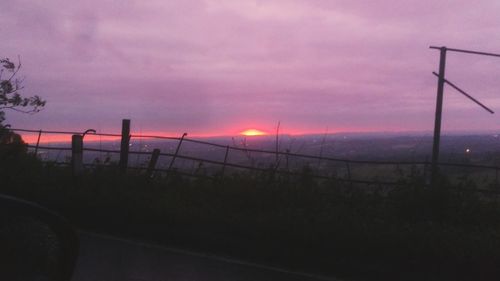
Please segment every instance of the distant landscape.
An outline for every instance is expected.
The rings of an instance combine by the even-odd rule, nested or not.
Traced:
[[[293,153],[305,154],[336,158],[372,160],[396,160],[419,161],[429,160],[432,150],[432,134],[423,135],[419,134],[412,135],[398,134],[353,133],[351,134],[306,135],[293,136],[287,135],[279,135],[279,148],[283,151],[288,150]],[[441,158],[443,162],[470,161],[474,163],[493,164],[491,154],[500,151],[500,134],[480,134],[470,135],[455,134],[451,135],[443,135],[441,139]],[[273,151],[276,149],[276,136],[247,137],[241,136],[233,137],[210,137],[202,138],[196,137],[192,139],[200,140],[222,145],[236,146]],[[156,140],[145,138],[132,138],[131,150],[149,152],[158,147],[161,151],[172,152],[176,150],[177,141]],[[223,157],[223,153],[202,145],[185,143],[181,146],[184,153],[202,155],[210,158],[219,159]],[[98,141],[94,140],[86,143],[84,147],[110,149],[119,149],[120,141]],[[69,155],[45,151],[40,148],[40,156],[45,160],[62,160]],[[60,142],[42,143],[43,146],[64,147],[70,147],[69,135],[67,142]]]
[[[276,136],[251,136],[191,138],[195,141],[205,142],[220,146],[212,146],[208,144],[184,141],[179,150],[179,155],[223,162],[225,155],[225,146],[240,148],[243,150],[230,152],[226,160],[237,165],[265,168],[278,165],[273,168],[299,171],[306,166],[312,169],[317,175],[345,177],[347,172],[345,164],[341,161],[333,161],[295,157],[286,157],[282,155],[277,158],[271,153],[276,151],[327,158],[352,161],[368,161],[409,162],[422,163],[429,162],[432,148],[432,138],[431,134],[379,133],[343,133],[339,134],[309,135],[292,136],[280,135],[276,147]],[[457,133],[443,136],[441,140],[441,162],[458,164],[487,166],[500,167],[500,138],[498,134],[465,135]],[[136,137],[131,139],[130,150],[145,153],[131,156],[128,163],[132,167],[147,167],[150,160],[153,149],[157,148],[163,153],[173,154],[179,144],[178,140],[162,140]],[[405,173],[410,173],[411,165],[375,165],[368,163],[350,163],[351,175],[358,179],[368,180],[374,177],[396,180]],[[451,176],[457,174],[467,176],[481,185],[499,184],[496,169],[481,169],[442,167],[442,171]],[[173,166],[176,170],[192,174],[201,172],[206,175],[212,175],[221,170],[220,165],[179,157]],[[119,159],[119,153],[85,151],[83,161],[87,164],[116,164]],[[71,150],[51,150],[40,148],[37,153],[42,161],[70,164],[71,159]],[[89,149],[119,151],[121,142],[108,140],[100,141],[95,136],[92,141],[85,142],[84,147]],[[169,168],[171,157],[163,156],[159,158],[156,168],[161,169]],[[60,143],[42,143],[41,147],[60,148],[71,148],[69,141]],[[429,167],[421,164],[416,164],[420,174],[428,173]],[[243,149],[269,151],[270,153],[250,152]]]

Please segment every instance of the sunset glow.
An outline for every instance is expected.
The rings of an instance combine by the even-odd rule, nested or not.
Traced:
[[[42,134],[41,139],[40,137],[39,143],[43,145],[53,143],[71,143],[72,134]],[[107,136],[86,135],[84,139],[85,143],[94,142],[118,141],[119,141],[121,137]],[[38,134],[28,133],[19,133],[22,137],[23,141],[31,145],[35,145],[38,141]]]
[[[249,130],[242,131],[240,134],[244,136],[263,136],[267,135],[267,133],[256,129],[247,129]]]

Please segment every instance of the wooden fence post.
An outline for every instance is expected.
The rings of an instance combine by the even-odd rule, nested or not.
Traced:
[[[345,161],[347,172],[348,181],[349,181],[351,187],[352,187],[352,183],[351,172],[349,161]]]
[[[147,176],[148,178],[152,178],[160,153],[160,149],[154,149],[148,167],[147,172]]]
[[[129,145],[130,139],[130,120],[128,119],[123,119],[122,121],[122,125],[121,144],[120,155],[119,168],[121,172],[126,172],[126,171],[128,164]]]
[[[80,176],[83,172],[83,136],[79,135],[73,135],[72,138],[72,156],[71,161],[72,171],[74,176]]]
[[[225,170],[227,162],[227,160],[229,152],[230,147],[228,146],[226,146],[226,149],[224,159],[223,165],[221,173],[221,179],[225,178],[224,177]]]
[[[38,135],[37,141],[35,149],[35,157],[39,156],[38,155],[38,150],[41,137],[42,131],[43,130],[39,130]]]

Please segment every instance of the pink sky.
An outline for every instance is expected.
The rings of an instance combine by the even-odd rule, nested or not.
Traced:
[[[500,53],[500,0],[475,1],[361,1],[305,0],[287,1],[277,0],[255,1],[215,0],[88,1],[43,1],[3,0],[0,11],[1,56],[14,58],[21,55],[26,95],[38,94],[47,100],[47,107],[38,115],[24,115],[7,111],[7,120],[13,127],[81,131],[91,128],[104,132],[119,132],[122,117],[132,119],[133,131],[177,133],[188,132],[193,135],[212,135],[234,134],[249,128],[272,131],[279,120],[284,133],[301,133],[351,131],[432,131],[437,79],[430,73],[438,69],[438,51],[428,49],[430,44]],[[459,54],[448,54],[447,78],[496,111],[500,111],[500,59]],[[448,87],[445,93],[443,130],[500,130],[500,116],[489,114]]]

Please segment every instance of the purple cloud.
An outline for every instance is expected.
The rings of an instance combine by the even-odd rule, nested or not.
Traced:
[[[365,2],[341,0],[251,1],[210,0],[156,1],[101,1],[91,0],[79,3],[52,1],[6,0],[0,11],[2,42],[2,56],[13,57],[21,54],[26,78],[26,94],[39,94],[48,100],[46,110],[35,116],[25,116],[8,112],[8,121],[15,127],[70,129],[96,127],[116,132],[121,118],[131,118],[145,130],[213,134],[231,133],[250,124],[272,129],[279,119],[292,132],[322,132],[326,126],[334,130],[432,130],[436,80],[430,73],[438,68],[438,52],[427,49],[430,44],[446,44],[451,47],[500,52],[500,39],[495,36],[500,19],[497,15],[500,5],[499,1],[389,1]],[[495,110],[500,110],[499,81],[500,60],[451,53],[448,58],[447,77]],[[499,118],[486,113],[463,97],[446,88],[444,130],[490,130],[499,128]]]

